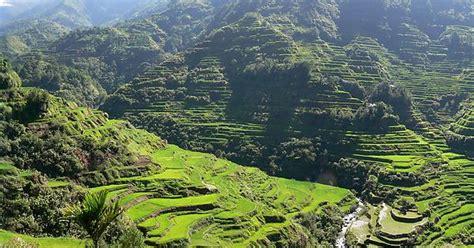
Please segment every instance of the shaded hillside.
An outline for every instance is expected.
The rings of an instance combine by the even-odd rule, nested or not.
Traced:
[[[59,26],[53,22],[31,28],[27,28],[28,32],[15,34],[3,38],[2,53],[14,57],[23,54],[14,63],[20,66],[38,51],[28,53],[34,48],[39,48],[46,62],[63,64],[75,70],[82,70],[110,94],[123,83],[143,72],[145,67],[163,62],[166,54],[171,54],[185,50],[205,40],[217,30],[242,18],[250,11],[258,13],[274,28],[296,41],[309,45],[318,40],[345,45],[361,34],[374,39],[407,62],[422,64],[449,59],[461,60],[472,57],[472,33],[469,28],[473,21],[469,1],[456,3],[445,3],[453,9],[443,12],[445,5],[433,4],[425,6],[423,1],[394,2],[376,1],[374,5],[364,1],[310,1],[306,0],[290,1],[219,1],[202,0],[198,1],[178,1],[168,4],[166,8],[150,8],[148,14],[139,15],[140,18],[120,23],[113,28],[98,28],[82,31],[77,31],[56,40],[65,32],[63,26]],[[97,95],[95,101],[79,101],[79,103],[92,105],[102,100]],[[68,99],[76,101],[84,98],[79,91],[75,97]],[[25,76],[25,83],[40,86]],[[421,9],[427,9],[425,16],[416,12]],[[67,79],[60,83],[75,84]],[[43,27],[45,35],[39,36]],[[353,12],[353,8],[363,10]],[[367,24],[366,19],[372,20]]]
[[[157,17],[153,17],[143,20],[138,19],[109,28],[97,28],[73,31],[64,35],[59,39],[53,40],[33,52],[28,52],[32,48],[22,40],[26,34],[16,36],[12,35],[5,37],[4,53],[13,56],[21,55],[15,59],[19,72],[24,79],[26,85],[44,88],[61,96],[78,103],[93,106],[102,101],[104,91],[111,92],[117,88],[120,84],[131,79],[142,72],[148,66],[160,63],[166,55],[165,50],[169,52],[181,47],[183,40],[190,42],[193,37],[194,26],[187,27],[188,12],[192,14],[195,9],[192,5],[185,5],[186,9],[181,11],[180,6],[171,5],[170,9]],[[66,71],[74,71],[78,75],[62,76],[42,73],[40,64],[45,64],[63,68],[56,70],[56,74]],[[93,89],[94,93],[90,94],[91,91],[70,91],[71,87],[77,87],[78,83],[83,88]],[[183,19],[181,25],[172,25],[177,19],[169,20],[170,17]],[[207,13],[203,12],[196,17],[199,22]],[[181,35],[190,35],[182,38]],[[176,12],[182,13],[177,16]],[[78,77],[83,79],[78,81]],[[62,93],[67,90],[67,94]]]
[[[433,108],[426,105],[440,100],[445,94],[439,84],[445,79],[453,82],[442,87],[459,87],[469,95],[470,86],[469,79],[459,79],[456,71],[437,71],[442,65],[463,63],[466,68],[470,67],[469,61],[448,59],[450,49],[439,44],[427,50],[426,54],[438,52],[440,56],[432,60],[432,72],[428,75],[423,71],[424,63],[414,64],[402,59],[372,38],[358,37],[344,47],[318,40],[312,43],[298,43],[260,15],[248,15],[238,22],[218,30],[201,43],[148,70],[142,75],[121,88],[110,97],[102,107],[114,116],[126,117],[136,124],[160,134],[174,142],[187,147],[215,152],[245,163],[274,164],[272,160],[259,161],[258,158],[271,158],[276,147],[294,137],[316,138],[313,144],[321,153],[325,150],[336,156],[346,156],[341,151],[353,153],[353,139],[341,137],[339,130],[361,131],[363,125],[367,129],[378,126],[382,131],[387,131],[389,126],[401,123],[411,127],[422,126],[424,120],[434,124],[453,116],[456,111],[447,113],[445,107]],[[337,143],[320,144],[318,140],[328,140],[341,140]],[[418,85],[427,78],[434,79],[431,85]],[[391,89],[398,82],[409,89],[404,91],[401,87]],[[371,89],[382,81],[392,83],[378,86],[375,91]],[[380,107],[374,108],[376,102],[384,102]],[[380,117],[369,117],[378,114],[371,111],[380,111]],[[407,54],[417,55],[414,49]],[[277,171],[285,166],[277,166]]]

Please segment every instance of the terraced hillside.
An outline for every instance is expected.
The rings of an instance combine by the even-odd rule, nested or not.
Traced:
[[[262,144],[279,143],[289,137],[308,136],[337,133],[342,129],[352,131],[346,134],[348,140],[365,133],[341,123],[337,118],[343,113],[356,113],[363,105],[366,95],[362,86],[368,91],[380,82],[395,82],[405,86],[413,96],[414,107],[405,113],[395,113],[402,117],[402,122],[425,135],[435,135],[442,140],[441,128],[433,133],[424,126],[440,124],[446,126],[460,108],[462,101],[470,97],[472,86],[469,77],[472,63],[466,60],[448,60],[448,49],[436,40],[423,52],[424,56],[438,54],[438,61],[427,64],[402,59],[394,52],[388,50],[374,38],[358,36],[345,47],[320,40],[309,43],[294,42],[291,38],[281,33],[259,16],[245,18],[239,22],[224,28],[199,45],[151,69],[113,94],[102,107],[115,117],[124,117],[139,126],[163,135],[163,137],[184,146],[209,151],[228,151],[234,149],[236,139],[243,143]],[[224,45],[220,39],[233,36],[250,37],[246,40],[228,38]],[[252,51],[259,42],[261,51]],[[167,129],[171,124],[176,128],[172,131]],[[267,47],[273,51],[271,55],[266,51]],[[240,51],[248,51],[244,57]],[[418,51],[414,48],[404,52]],[[411,36],[407,33],[402,40]]]
[[[109,200],[118,202],[126,214],[120,225],[144,239],[148,245],[160,247],[201,246],[246,247],[266,246],[297,247],[329,246],[341,243],[351,246],[473,246],[473,150],[474,144],[473,9],[473,0],[418,1],[354,0],[349,1],[279,0],[184,0],[171,2],[162,12],[111,27],[74,31],[52,43],[37,41],[41,49],[19,57],[19,72],[28,86],[40,87],[80,104],[96,105],[106,99],[100,108],[108,113],[82,107],[31,88],[18,89],[21,81],[5,60],[0,63],[0,149],[0,198],[5,206],[1,210],[0,242],[16,242],[14,236],[43,246],[67,243],[82,246],[81,240],[43,238],[45,236],[86,238],[86,233],[61,217],[66,203],[78,204],[86,193],[106,192]],[[7,40],[7,53],[24,53],[29,49],[16,38]],[[114,246],[125,232],[113,226],[103,241]],[[349,188],[359,197],[358,212],[349,214],[357,203]],[[305,182],[273,177],[268,175],[299,179]],[[311,183],[317,180],[334,186]]]
[[[329,207],[337,207],[340,215],[349,211],[355,203],[355,198],[349,190],[320,184],[271,177],[256,168],[243,167],[209,154],[187,151],[172,145],[166,145],[159,137],[142,130],[134,129],[126,121],[111,120],[102,112],[82,107],[48,95],[44,101],[40,101],[38,115],[29,114],[30,118],[20,118],[27,111],[31,111],[32,99],[43,91],[29,88],[2,90],[1,107],[11,109],[12,118],[17,118],[23,124],[27,134],[39,137],[46,142],[60,133],[76,140],[88,140],[88,146],[103,145],[113,149],[112,144],[121,143],[126,147],[120,153],[130,158],[110,157],[114,154],[111,150],[103,164],[96,167],[86,161],[95,159],[86,155],[87,147],[74,147],[75,153],[80,155],[82,167],[77,175],[69,176],[47,170],[47,164],[37,167],[18,151],[13,150],[3,155],[0,170],[1,177],[8,177],[12,180],[32,180],[36,177],[45,177],[38,185],[46,192],[78,191],[91,192],[107,191],[110,199],[117,200],[126,211],[126,215],[137,224],[146,236],[146,244],[154,246],[186,245],[207,246],[243,246],[279,244],[288,245],[306,241],[308,246],[320,241],[310,237],[295,241],[294,235],[311,236],[310,230],[300,223],[304,215],[321,214]],[[35,238],[3,231],[0,235],[0,243],[14,242],[13,236],[28,242],[36,243],[41,247],[68,245],[82,247],[86,242],[72,239]],[[22,157],[25,162],[21,167],[18,162]],[[20,230],[10,226],[11,231]]]
[[[474,183],[472,172],[474,161],[462,155],[450,152],[445,152],[440,155],[437,162],[432,160],[430,166],[423,166],[424,180],[410,186],[396,181],[382,183],[382,188],[394,192],[398,195],[399,200],[393,204],[393,208],[384,204],[369,205],[365,213],[351,226],[350,231],[354,236],[355,243],[388,246],[398,246],[402,244],[440,245],[447,243],[455,245],[472,244],[473,221],[472,210],[472,192]]]
[[[453,124],[451,128],[454,132],[464,136],[474,136],[474,112],[471,108],[467,107],[458,120],[454,123]]]
[[[386,165],[387,169],[393,170],[399,172],[415,172],[417,171],[426,165],[427,161],[435,160],[440,155],[439,151],[428,142],[412,131],[406,128],[402,125],[397,126],[391,126],[389,132],[377,133],[351,132],[347,135],[357,140],[357,147],[354,153],[353,157],[362,160],[368,160],[377,161]]]
[[[226,156],[236,161],[250,161],[253,165],[266,164],[263,168],[269,172],[290,177],[321,179],[361,188],[363,199],[371,203],[366,214],[353,224],[351,231],[354,243],[390,246],[445,243],[470,244],[472,233],[471,217],[466,217],[466,209],[457,214],[458,207],[469,208],[472,184],[470,170],[471,159],[465,156],[472,148],[461,133],[469,130],[470,108],[466,104],[472,97],[472,62],[465,53],[455,53],[446,40],[446,32],[434,39],[412,25],[404,24],[397,28],[400,47],[387,47],[375,38],[358,36],[345,45],[319,40],[309,41],[297,41],[282,31],[281,26],[273,27],[268,19],[257,15],[247,17],[218,31],[200,44],[149,70],[120,89],[109,98],[103,108],[114,116],[124,117],[139,126],[159,134],[171,141],[193,149],[209,151]],[[400,85],[406,88],[408,93],[401,91],[379,98],[390,110],[377,122],[364,118],[364,114],[376,113],[381,105],[372,99],[379,89],[379,82],[390,82],[387,91],[391,91]],[[348,158],[354,165],[365,164],[361,177],[352,177],[346,180],[349,167],[340,170],[339,158]],[[410,102],[390,97],[410,95]],[[462,182],[459,187],[449,184],[455,180]],[[463,149],[457,149],[455,143],[463,142]],[[336,169],[336,179],[331,179],[331,171]],[[449,138],[448,128],[457,136]],[[302,168],[308,168],[304,174],[296,172]],[[466,109],[457,118],[456,114],[462,109]],[[441,201],[445,203],[443,208],[437,207]],[[265,51],[271,46],[272,54]],[[313,167],[303,167],[307,163]]]
[[[229,102],[241,100],[235,98],[234,89],[227,74],[232,73],[225,68],[232,68],[236,72],[243,70],[246,65],[260,59],[269,59],[281,64],[292,59],[296,45],[284,35],[269,27],[269,24],[254,16],[249,16],[239,23],[220,30],[210,39],[197,46],[191,50],[149,70],[137,79],[133,84],[123,87],[117,94],[119,98],[111,98],[110,107],[106,104],[105,109],[111,109],[110,113],[133,117],[141,113],[145,115],[154,114],[158,117],[163,116],[170,117],[184,127],[201,130],[211,136],[200,133],[197,140],[189,140],[202,145],[206,143],[213,145],[223,144],[233,137],[238,137],[243,134],[251,139],[263,136],[264,128],[260,125],[268,121],[271,110],[261,109],[259,113],[252,113],[253,109],[243,109],[234,115],[245,115],[245,119],[249,119],[254,121],[241,121],[228,115]],[[236,47],[231,44],[245,42],[249,48],[260,44],[258,50],[246,55],[245,47]],[[116,106],[114,100],[121,104],[119,108],[111,107]],[[140,100],[134,100],[141,94]],[[126,107],[128,98],[130,106]],[[234,58],[240,58],[237,62]],[[251,99],[255,101],[260,99]]]
[[[103,107],[114,116],[123,116],[132,119],[142,115],[151,118],[141,118],[133,123],[148,126],[142,122],[170,118],[180,126],[194,130],[199,130],[198,137],[187,141],[201,146],[207,143],[217,147],[224,146],[234,137],[248,137],[252,139],[267,137],[268,128],[275,128],[283,132],[292,132],[292,125],[301,125],[298,121],[286,116],[293,113],[297,116],[315,113],[322,110],[339,109],[357,109],[363,102],[346,91],[322,84],[318,74],[310,74],[308,70],[318,70],[316,66],[308,68],[301,64],[291,65],[306,60],[305,56],[314,51],[300,47],[288,37],[270,26],[268,22],[257,16],[248,16],[239,22],[218,31],[212,37],[195,47],[149,70],[131,83],[118,90]],[[278,80],[268,84],[270,75],[264,75],[265,71],[282,74]],[[286,117],[288,123],[273,125],[278,116]],[[289,92],[275,90],[275,88],[291,87]],[[287,101],[287,106],[278,105],[283,99]],[[261,68],[256,64],[260,61],[266,61]],[[325,53],[337,53],[329,47]],[[314,52],[315,59],[309,62],[318,63],[316,59],[318,55]],[[245,48],[236,44],[245,43]],[[249,52],[258,45],[258,50]]]
[[[114,184],[90,189],[94,191],[107,190],[111,198],[117,199],[123,207],[127,209],[127,213],[147,235],[147,243],[154,245],[181,245],[185,244],[200,246],[238,246],[269,245],[271,241],[284,245],[286,241],[284,237],[289,233],[300,228],[295,222],[295,216],[320,209],[324,204],[340,204],[343,210],[349,210],[351,203],[350,193],[346,190],[330,186],[269,177],[257,169],[241,167],[231,162],[219,159],[207,154],[185,151],[173,145],[152,154],[152,162],[160,166],[160,170],[141,177],[120,178]]]

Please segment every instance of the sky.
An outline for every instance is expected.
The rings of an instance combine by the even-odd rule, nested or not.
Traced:
[[[9,0],[0,0],[0,7],[5,7],[12,6],[9,2]]]

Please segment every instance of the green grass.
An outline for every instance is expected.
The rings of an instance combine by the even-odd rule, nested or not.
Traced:
[[[245,216],[255,210],[256,210],[256,207],[254,203],[247,199],[239,199],[236,204],[234,208],[228,211],[225,211],[215,216],[216,218],[225,219],[231,219],[239,217]]]
[[[102,191],[112,191],[125,188],[129,186],[126,184],[112,184],[114,185],[109,185],[103,186],[92,188],[89,191],[92,193],[94,193]]]
[[[445,231],[444,235],[449,238],[459,234],[462,232],[466,232],[467,233],[470,231],[474,225],[474,220],[469,220],[469,221],[458,224],[451,226],[446,230]],[[469,229],[470,227],[471,229]]]
[[[153,236],[154,235],[158,235],[162,233],[163,231],[167,229],[170,224],[169,218],[170,218],[172,214],[168,213],[169,214],[163,214],[153,218],[150,218],[140,223],[139,224],[140,227],[149,228],[158,226],[158,228],[154,229],[150,232],[148,234]]]
[[[85,241],[69,238],[34,238],[29,236],[17,234],[1,230],[0,229],[0,245],[5,244],[12,240],[12,239],[19,238],[29,243],[36,244],[42,248],[66,248],[64,247],[73,248],[80,248],[85,247]]]
[[[152,194],[149,192],[136,192],[138,193],[133,193],[126,196],[120,199],[119,203],[120,205],[124,205],[128,204],[132,201],[137,199],[138,198],[148,196]]]
[[[167,180],[180,179],[184,179],[186,175],[184,169],[166,169],[164,172],[146,177],[144,177],[140,178],[140,181],[144,181],[161,180]]]
[[[160,242],[165,243],[169,241],[180,239],[185,239],[189,238],[190,226],[195,223],[199,220],[205,219],[207,217],[211,215],[207,214],[192,214],[190,215],[182,215],[172,218],[171,222],[171,226],[168,231],[160,240]]]
[[[5,170],[3,171],[11,170],[15,170],[16,168],[15,166],[9,163],[2,161],[0,161],[0,171]]]
[[[69,186],[70,184],[70,182],[66,181],[60,181],[50,180],[47,185],[52,188],[62,187]]]
[[[219,159],[209,154],[187,151],[171,145],[162,149],[160,139],[145,132],[127,128],[123,121],[110,121],[100,112],[78,107],[62,108],[58,101],[51,104],[51,111],[38,121],[39,126],[54,120],[66,122],[68,131],[79,136],[86,136],[96,140],[100,143],[110,139],[119,142],[126,142],[136,156],[149,154],[156,170],[148,170],[142,175],[133,174],[118,180],[113,184],[89,189],[90,192],[108,191],[110,199],[117,199],[122,206],[127,208],[125,213],[134,221],[141,222],[140,226],[146,228],[147,234],[153,236],[149,239],[158,243],[168,243],[178,239],[182,239],[194,246],[193,237],[199,239],[195,242],[217,244],[232,247],[247,244],[251,241],[263,240],[276,232],[287,232],[286,228],[296,223],[294,217],[303,212],[318,211],[321,203],[337,204],[346,196],[351,194],[349,190],[306,182],[271,177],[256,168],[243,167],[231,162]],[[207,123],[209,127],[218,129],[221,136],[243,133],[251,137],[265,130],[259,125],[244,123],[231,124],[215,120]],[[267,216],[281,217],[282,223],[264,223]],[[51,181],[50,186],[54,187],[65,186],[65,182]],[[193,116],[207,116],[196,111]],[[245,235],[246,240],[233,236]],[[199,227],[194,224],[204,219]],[[71,118],[64,118],[71,112]],[[196,237],[192,234],[200,232]]]
[[[156,198],[149,200],[152,204],[159,206],[166,207],[172,207],[189,206],[215,203],[218,199],[220,195],[218,194],[211,194],[209,195],[194,196],[172,199],[174,198]]]
[[[205,204],[211,204],[216,202],[219,196],[220,195],[214,194],[212,195],[207,195],[191,197],[172,199],[174,198],[154,198],[138,204],[128,209],[127,213],[133,220],[137,220],[147,216],[153,213],[162,209],[172,207],[195,206]]]
[[[397,221],[393,219],[390,213],[390,208],[384,208],[386,209],[382,209],[379,215],[379,223],[381,226],[381,230],[384,232],[392,234],[403,234],[410,233],[414,230],[416,226],[421,224],[423,222],[422,221],[418,223],[406,223]]]

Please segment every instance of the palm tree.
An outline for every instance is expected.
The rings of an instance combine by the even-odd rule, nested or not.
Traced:
[[[103,191],[101,192],[87,195],[82,205],[77,205],[71,206],[66,209],[66,215],[75,220],[88,234],[92,240],[95,248],[98,248],[100,240],[105,232],[112,222],[118,218],[123,211],[118,204],[118,202],[110,203],[107,199],[107,192]]]

